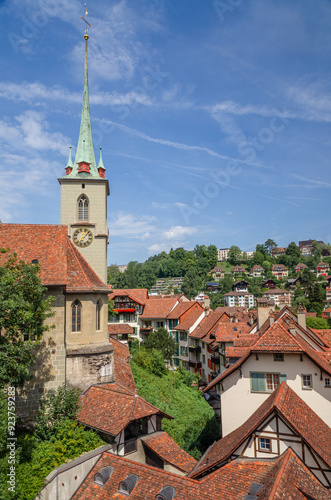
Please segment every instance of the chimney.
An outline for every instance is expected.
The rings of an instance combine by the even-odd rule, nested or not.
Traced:
[[[258,298],[257,301],[257,310],[258,328],[259,331],[265,322],[269,317],[270,313],[274,311],[275,305],[273,301],[268,300],[264,298]]]
[[[234,322],[237,323],[238,323],[238,314],[236,313],[234,313]]]
[[[254,322],[254,316],[252,312],[249,313],[249,317],[248,321],[250,326],[252,326]]]
[[[205,311],[205,317],[209,316],[210,311],[209,308],[206,308]]]
[[[305,331],[306,329],[306,308],[305,308],[300,304],[297,309],[297,313],[298,323]]]

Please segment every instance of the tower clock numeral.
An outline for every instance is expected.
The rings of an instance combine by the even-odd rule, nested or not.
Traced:
[[[73,234],[73,241],[76,245],[77,246],[81,247],[81,248],[89,246],[92,242],[93,240],[93,235],[90,229],[81,227],[76,229]]]

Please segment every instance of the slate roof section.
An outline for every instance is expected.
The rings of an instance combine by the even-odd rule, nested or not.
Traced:
[[[140,319],[166,318],[174,308],[178,301],[176,298],[163,298],[159,299],[154,299],[146,301],[143,313],[140,317]]]
[[[195,468],[190,474],[191,477],[196,477],[204,473],[215,466],[230,458],[231,455],[258,426],[274,411],[281,415],[315,452],[331,467],[331,430],[325,422],[284,382],[283,382],[262,404],[249,418],[245,423],[210,447]]]
[[[160,457],[164,460],[173,465],[178,469],[188,474],[197,463],[197,461],[182,449],[180,447],[167,433],[163,431],[142,437],[142,441],[153,451]]]
[[[142,289],[113,289],[109,295],[109,300],[114,300],[115,297],[122,296],[127,296],[133,300],[133,301],[138,303],[143,306],[148,299],[148,289],[144,288]]]
[[[109,292],[108,286],[102,282],[68,237],[67,235],[68,227],[64,225],[7,224],[6,224],[0,224],[0,247],[8,248],[17,254],[19,260],[23,260],[30,264],[34,260],[38,260],[41,267],[40,276],[42,284],[46,286],[53,286],[57,285],[66,286],[66,292],[91,292],[96,291],[105,292]],[[1,261],[6,258],[6,254],[2,254]]]
[[[149,403],[136,393],[118,382],[98,385],[93,385],[83,394],[81,409],[77,417],[78,422],[89,427],[97,429],[113,436],[117,435],[132,421],[145,417],[158,414],[164,417],[172,419],[173,418],[160,410]]]

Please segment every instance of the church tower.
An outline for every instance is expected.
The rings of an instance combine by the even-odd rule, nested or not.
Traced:
[[[109,193],[109,186],[108,181],[105,177],[105,169],[100,148],[100,159],[97,167],[95,157],[92,136],[89,103],[87,50],[88,35],[86,30],[84,35],[85,41],[85,66],[83,103],[79,136],[77,149],[74,163],[73,163],[70,150],[68,163],[65,169],[66,175],[58,179],[61,186],[61,224],[68,225],[68,235],[90,265],[103,282],[107,284],[107,250],[108,238],[107,215],[107,197]]]

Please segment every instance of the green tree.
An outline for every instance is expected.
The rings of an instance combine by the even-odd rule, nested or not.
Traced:
[[[49,330],[49,326],[45,325],[45,320],[54,314],[51,308],[52,297],[46,298],[47,289],[41,283],[39,275],[40,269],[39,264],[29,264],[18,260],[15,254],[9,254],[7,250],[0,250],[5,260],[0,267],[0,380],[0,386],[8,384],[16,386],[23,386],[25,381],[30,378],[30,368],[35,362],[35,349],[44,332]]]
[[[298,263],[302,256],[301,257],[301,252],[299,247],[297,246],[295,242],[291,242],[288,246],[286,250],[286,255],[293,257],[299,261],[295,263]]]
[[[198,271],[196,267],[190,267],[187,272],[184,278],[181,288],[184,293],[189,297],[193,297],[197,295],[197,294],[201,289],[202,285],[202,281],[199,275]]]
[[[265,252],[269,252],[267,253],[272,254],[272,252],[277,246],[276,242],[272,239],[268,239],[264,244],[264,245]]]
[[[66,419],[75,420],[80,406],[79,405],[80,390],[76,388],[67,389],[64,384],[54,392],[50,392],[40,397],[40,412],[36,422],[36,435],[43,440],[49,440],[57,431],[58,426]]]
[[[327,320],[323,318],[313,317],[307,317],[306,320],[306,324],[309,328],[318,329],[328,329],[329,327],[328,321]]]
[[[233,265],[235,265],[241,262],[242,258],[242,253],[239,247],[237,246],[231,246],[228,253],[228,258],[229,262]]]
[[[158,329],[149,333],[147,340],[144,343],[144,348],[147,350],[157,350],[161,351],[165,360],[170,360],[173,355],[175,354],[177,345],[166,329],[160,326]]]

